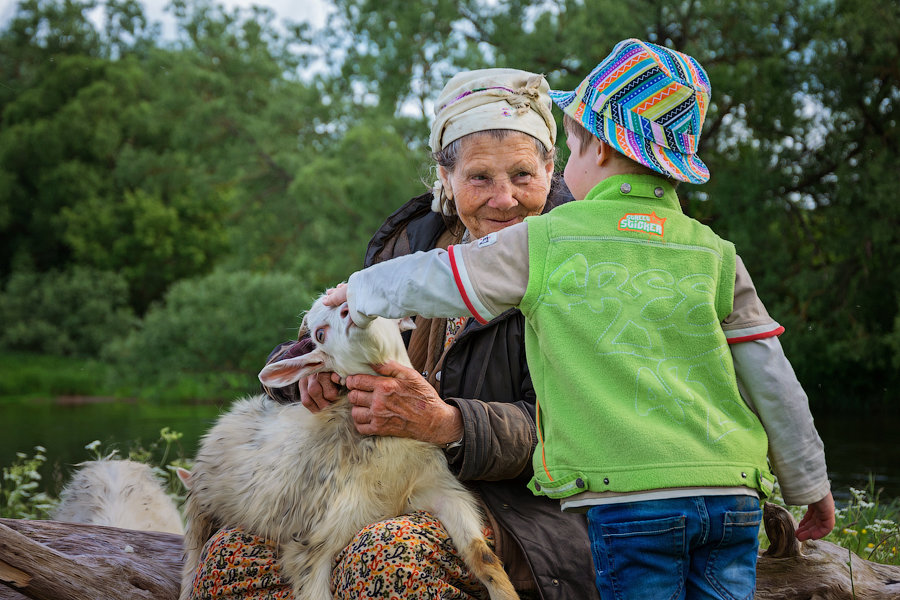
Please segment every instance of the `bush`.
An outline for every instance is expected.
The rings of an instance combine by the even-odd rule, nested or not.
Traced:
[[[183,280],[173,285],[161,303],[151,307],[139,328],[124,338],[111,343],[104,350],[107,360],[113,364],[119,382],[138,383],[143,387],[171,383],[188,375],[233,381],[236,374],[257,388],[256,375],[270,352],[278,343],[296,337],[300,313],[309,303],[309,296],[291,275],[220,271],[198,279]]]
[[[10,465],[0,469],[0,518],[27,519],[49,519],[60,500],[57,496],[46,490],[39,489],[43,484],[43,479],[39,471],[47,462],[46,449],[35,445],[33,454],[18,452]],[[191,469],[192,462],[185,457],[179,441],[182,437],[181,433],[164,426],[160,431],[160,437],[148,447],[133,442],[128,449],[126,458],[147,464],[163,485],[165,491],[179,507],[185,498],[185,490],[176,473],[177,468]],[[89,453],[85,460],[117,459],[118,449],[104,450],[97,439],[85,446]],[[72,465],[70,472],[80,465]]]
[[[126,282],[116,273],[77,266],[68,270],[42,273],[22,272],[13,273],[0,296],[0,323],[4,324],[0,334],[0,348],[41,353],[59,356],[96,356],[105,343],[133,327],[136,321],[128,305],[128,291]]]
[[[11,465],[0,469],[2,476],[0,480],[0,518],[31,519],[47,518],[58,501],[43,491],[38,490],[42,480],[39,470],[46,461],[45,449],[41,446],[36,446],[32,456],[19,452]]]

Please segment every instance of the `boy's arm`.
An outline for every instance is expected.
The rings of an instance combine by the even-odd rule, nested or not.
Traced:
[[[769,316],[758,296],[744,265],[737,257],[734,311],[722,324],[729,342],[739,388],[744,399],[759,417],[769,438],[769,456],[780,484],[785,501],[796,505],[813,504],[830,497],[830,485],[827,477],[823,444],[815,428],[806,395],[784,353],[777,336],[785,330]]]
[[[362,326],[376,316],[395,318],[417,315],[428,317],[446,317],[473,316],[481,322],[486,322],[517,305],[526,289],[528,276],[527,225],[522,223],[484,237],[469,244],[452,246],[447,250],[437,249],[391,259],[355,273],[348,280],[346,295],[352,320]]]
[[[368,324],[374,317],[399,318],[417,315],[428,317],[447,317],[466,316],[470,314],[458,292],[452,276],[448,252],[442,249],[435,249],[428,252],[420,252],[391,259],[354,273],[350,277],[344,290],[353,322],[362,326]],[[326,304],[333,304],[341,298],[330,292]]]
[[[807,397],[782,349],[777,336],[735,344],[731,346],[738,383],[743,397],[760,418],[769,439],[769,455],[786,503],[797,505],[806,505],[818,502],[830,493],[830,484],[827,476],[823,444],[815,428]]]

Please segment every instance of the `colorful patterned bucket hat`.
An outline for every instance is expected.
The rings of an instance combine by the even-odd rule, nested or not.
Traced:
[[[663,174],[681,181],[704,184],[709,178],[709,170],[696,154],[711,90],[707,74],[695,59],[683,53],[635,39],[628,39],[618,43],[610,55],[605,59],[571,92],[550,91],[550,96],[559,107],[593,134],[633,160]]]

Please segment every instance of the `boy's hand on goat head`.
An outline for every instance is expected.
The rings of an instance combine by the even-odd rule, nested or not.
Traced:
[[[360,328],[367,328],[378,315],[372,315],[355,312],[351,314],[350,305],[348,298],[348,283],[340,283],[336,287],[327,289],[321,301],[324,306],[335,308],[340,308],[342,318],[349,316],[352,323]],[[404,331],[402,324],[401,331]]]
[[[336,287],[327,289],[323,301],[326,306],[338,307],[347,301],[347,283],[339,283]]]
[[[316,413],[326,408],[339,399],[341,390],[340,383],[340,376],[332,372],[321,372],[301,379],[298,384],[302,404],[311,412]]]
[[[460,410],[444,402],[430,384],[417,371],[390,360],[387,364],[373,367],[381,376],[358,374],[347,377],[346,385],[350,389],[349,398],[353,405],[352,416],[358,431],[365,435],[388,435],[415,439],[436,444],[445,444],[460,439],[464,433]]]

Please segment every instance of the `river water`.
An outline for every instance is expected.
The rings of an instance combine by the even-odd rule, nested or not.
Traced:
[[[94,440],[100,440],[103,449],[117,448],[124,454],[138,439],[145,448],[158,438],[160,429],[167,427],[185,434],[180,441],[180,450],[189,458],[195,451],[199,439],[225,407],[213,404],[185,404],[160,406],[145,402],[87,402],[82,399],[70,398],[58,400],[0,404],[0,466],[10,465],[17,452],[31,453],[35,444],[47,448],[48,466],[44,469],[49,491],[57,493],[60,481],[72,465],[94,457],[83,447]],[[882,501],[900,497],[900,414],[874,416],[843,414],[816,414],[816,424],[824,443],[834,495],[839,501],[848,498],[850,486],[866,490],[870,476],[874,478],[876,489],[882,489]]]

